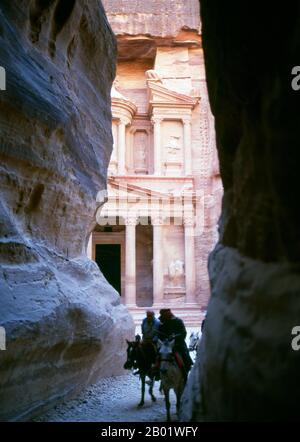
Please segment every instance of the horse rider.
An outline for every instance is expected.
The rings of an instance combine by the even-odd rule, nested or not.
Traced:
[[[155,312],[149,309],[146,313],[146,317],[143,319],[141,327],[142,335],[142,344],[148,346],[147,354],[151,360],[151,354],[153,358],[153,373],[158,381],[159,378],[159,373],[156,364],[155,360],[157,359],[157,350],[156,343],[158,339],[158,329],[160,325],[160,321],[155,317]],[[140,342],[140,335],[136,335],[136,341]],[[135,375],[139,375],[141,371],[137,370],[139,371],[134,372]],[[139,337],[139,340],[137,340],[137,336]]]
[[[155,345],[157,341],[158,337],[158,330],[160,325],[160,321],[155,317],[155,315],[154,311],[150,310],[149,309],[146,313],[146,317],[143,319],[141,329],[142,331],[143,341],[147,342],[151,342]]]
[[[183,364],[183,373],[186,381],[187,375],[193,364],[193,362],[190,356],[185,340],[187,334],[185,326],[183,321],[172,313],[170,309],[160,309],[160,317],[159,319],[161,323],[158,330],[158,337],[162,340],[167,339],[171,339],[174,335],[175,337],[174,353],[178,352],[181,357]]]

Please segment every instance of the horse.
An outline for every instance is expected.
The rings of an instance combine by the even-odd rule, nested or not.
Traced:
[[[180,402],[183,391],[185,386],[186,380],[183,373],[182,368],[180,368],[177,361],[176,354],[173,350],[175,342],[175,338],[171,341],[167,340],[164,341],[158,340],[160,363],[160,369],[161,385],[164,393],[167,417],[167,421],[171,421],[170,412],[170,404],[169,393],[172,388],[176,395],[176,407],[177,415],[179,414]]]
[[[149,386],[149,393],[153,402],[155,402],[156,398],[153,393],[153,389],[155,380],[155,374],[153,366],[156,362],[157,354],[155,346],[152,342],[146,342],[142,341],[136,337],[136,341],[130,341],[126,340],[128,345],[127,352],[127,359],[124,365],[124,369],[137,369],[140,376],[141,384],[141,399],[138,405],[139,408],[144,405],[145,388],[146,380],[146,376],[151,380],[146,382]]]
[[[199,343],[200,335],[199,337],[199,332],[192,332],[190,336],[189,345],[188,349],[190,350],[188,351],[196,351]]]

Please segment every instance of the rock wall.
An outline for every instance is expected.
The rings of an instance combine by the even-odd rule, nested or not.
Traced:
[[[125,338],[133,336],[133,323],[126,310],[120,303],[118,294],[103,278],[96,264],[87,259],[85,251],[88,235],[95,225],[96,193],[106,187],[106,172],[112,147],[110,101],[110,87],[115,74],[116,44],[100,1],[74,0],[63,1],[17,0],[2,0],[0,7],[0,63],[7,71],[7,90],[0,92],[1,199],[0,212],[0,290],[1,294],[0,323],[6,329],[7,351],[0,351],[0,420],[24,420],[72,394],[101,376],[121,373],[125,355]]]
[[[220,241],[210,256],[209,267],[212,293],[200,349],[183,398],[181,419],[198,421],[299,420],[298,406],[300,398],[298,383],[300,367],[300,353],[291,348],[293,326],[300,325],[300,278],[299,271],[300,245],[298,189],[299,139],[299,94],[291,88],[291,68],[299,63],[300,36],[299,27],[300,11],[298,3],[292,2],[287,6],[272,4],[272,10],[264,11],[260,2],[259,9],[256,3],[220,2],[213,0],[201,0],[203,42],[210,103],[214,114],[221,173],[225,191],[220,228]]]
[[[146,2],[103,0],[103,4],[110,24],[118,40],[118,61],[134,61],[140,64],[151,60],[152,64],[156,56],[156,51],[157,47],[175,47],[180,50],[181,46],[193,46],[193,43],[199,43],[200,39],[200,35],[199,4],[198,0],[169,0],[165,1],[157,0],[150,0]]]
[[[150,0],[142,3],[134,1],[120,0],[103,0],[104,7],[108,15],[109,21],[114,31],[118,35],[139,35],[137,34],[165,37],[177,35],[183,28],[199,31],[199,4],[198,0],[190,0],[186,1],[178,0],[170,0],[162,2],[161,0]]]

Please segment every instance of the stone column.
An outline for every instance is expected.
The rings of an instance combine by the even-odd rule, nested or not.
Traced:
[[[136,217],[127,217],[125,220],[126,229],[125,250],[125,304],[128,306],[136,306]]]
[[[153,229],[153,304],[162,304],[164,297],[163,261],[163,257],[162,236],[162,230],[163,220],[161,216],[155,216],[151,218]]]
[[[89,237],[89,238],[87,246],[87,251],[86,249],[87,256],[89,259],[93,259],[93,233],[91,233]]]
[[[154,175],[161,175],[161,123],[162,119],[157,117],[152,117],[151,121],[154,126]]]
[[[125,171],[126,153],[126,137],[125,139],[126,124],[124,120],[120,119],[118,127],[118,174],[121,175],[125,175]]]
[[[192,173],[192,155],[191,134],[191,122],[189,118],[185,118],[183,119],[184,131],[184,171],[185,175],[191,175]]]
[[[184,217],[184,231],[185,253],[185,282],[186,292],[185,303],[196,303],[195,296],[195,254],[194,231],[194,219],[191,215],[190,217]]]

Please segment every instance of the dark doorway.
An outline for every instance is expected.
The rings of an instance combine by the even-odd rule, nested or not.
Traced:
[[[95,260],[99,267],[101,271],[109,283],[121,294],[121,244],[96,244],[96,255]]]

